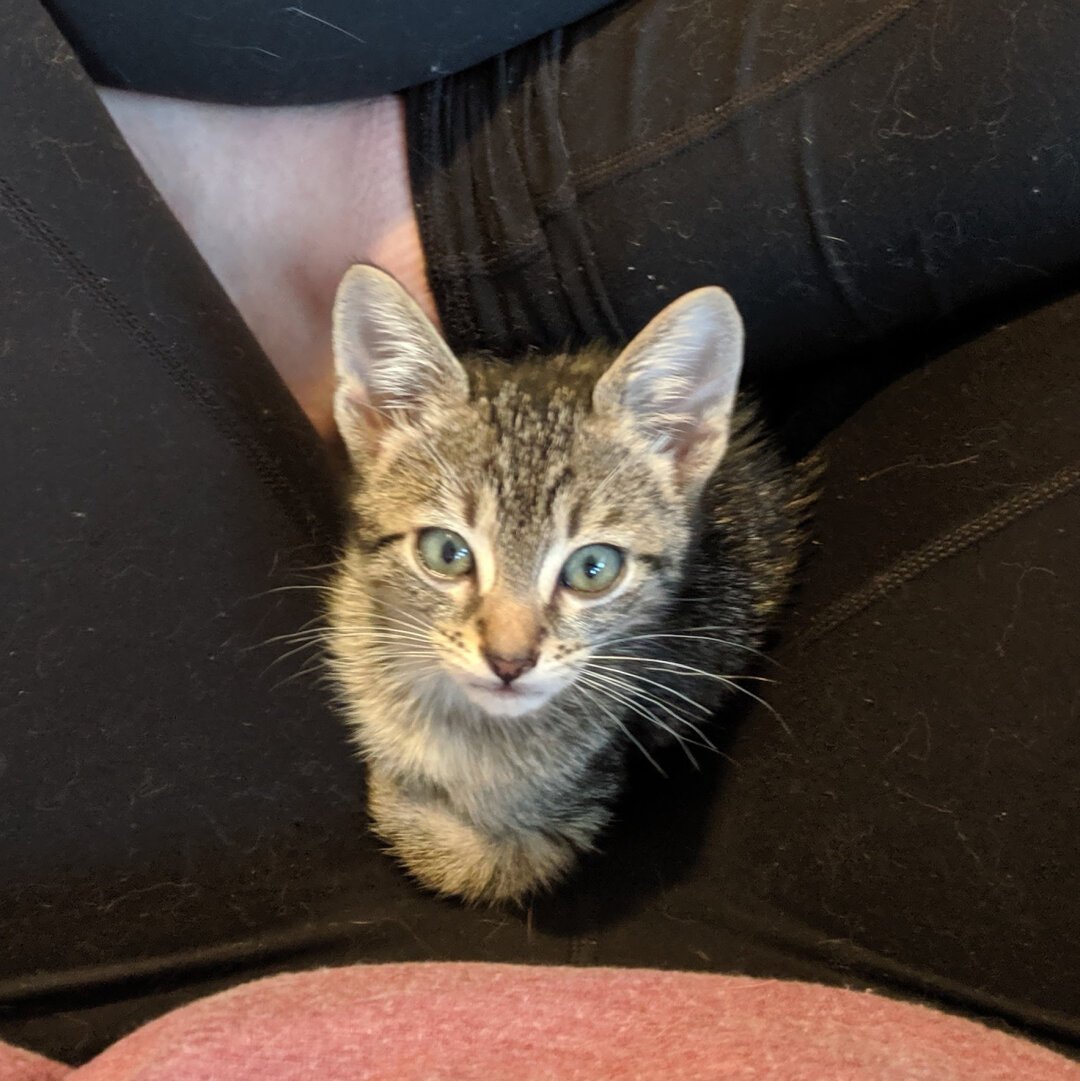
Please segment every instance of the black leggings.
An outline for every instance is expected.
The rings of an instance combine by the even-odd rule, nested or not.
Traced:
[[[813,415],[802,417],[812,439],[826,430],[854,390],[889,374],[898,352],[943,319],[1000,319],[1001,297],[1080,267],[1080,82],[1071,76],[1080,43],[1080,8],[1052,0],[1018,11],[992,0],[887,0],[794,5],[778,0],[700,0],[678,7],[655,0],[617,6],[471,70],[409,92],[410,163],[433,286],[453,345],[510,351],[602,337],[622,339],[672,298],[696,286],[719,282],[733,293],[748,325],[748,378],[783,416],[804,410],[806,391],[814,389]]]
[[[309,427],[107,120],[83,71],[33,0],[0,0],[0,418],[5,633],[0,658],[0,1033],[73,1062],[168,1006],[259,973],[349,961],[472,959],[713,969],[851,983],[955,1008],[1080,1052],[1080,784],[1080,424],[1080,296],[1067,296],[1080,254],[1080,20],[1073,5],[1039,0],[1010,13],[997,3],[819,3],[810,10],[774,1],[621,4],[463,73],[408,91],[411,163],[436,298],[454,344],[500,349],[631,332],[676,293],[706,280],[728,284],[748,317],[753,381],[807,444],[899,365],[911,369],[824,437],[828,466],[801,592],[766,674],[771,704],[728,719],[722,756],[696,774],[670,760],[666,783],[642,770],[604,854],[525,918],[463,909],[422,895],[385,859],[363,829],[362,776],[312,664],[271,641],[317,616],[316,586],[339,538],[334,476]]]

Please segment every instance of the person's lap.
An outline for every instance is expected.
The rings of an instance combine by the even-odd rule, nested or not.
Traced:
[[[2,655],[2,682],[18,693],[4,708],[2,1032],[58,1057],[82,1057],[171,1003],[270,969],[354,960],[476,959],[697,968],[864,983],[1011,1022],[1075,1047],[1079,950],[1068,916],[1080,866],[1074,843],[1076,572],[1076,380],[1071,376],[1078,300],[1052,305],[935,360],[864,408],[830,437],[815,549],[769,695],[781,715],[754,709],[733,728],[726,761],[669,782],[643,776],[607,853],[530,917],[463,910],[421,895],[382,857],[362,830],[360,772],[311,672],[266,668],[282,650],[251,648],[316,616],[316,592],[267,593],[329,557],[336,533],[330,475],[314,439],[183,235],[151,195],[72,62],[23,70],[7,57],[3,153],[5,491],[10,493],[3,540],[15,647]],[[31,39],[42,56],[57,56],[54,31],[28,12],[5,47]]]

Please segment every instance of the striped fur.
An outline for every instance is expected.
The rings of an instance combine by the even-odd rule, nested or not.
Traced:
[[[749,410],[733,401],[741,354],[741,327],[727,294],[704,289],[671,306],[618,356],[606,349],[505,363],[483,358],[454,359],[437,333],[391,280],[369,268],[353,268],[339,293],[335,330],[339,371],[336,415],[354,465],[350,543],[333,586],[330,613],[332,667],[368,773],[372,824],[417,880],[438,892],[484,902],[517,900],[562,878],[580,853],[596,847],[612,812],[628,753],[645,753],[670,741],[701,742],[713,711],[733,692],[789,588],[805,501],[801,484],[764,440]],[[623,578],[602,598],[581,597],[560,584],[560,570],[569,553],[590,542],[612,544],[627,555]],[[439,580],[426,571],[415,550],[419,529],[449,528],[467,540],[476,567],[465,579]],[[529,648],[536,663],[508,687],[495,678],[484,651],[509,655]]]

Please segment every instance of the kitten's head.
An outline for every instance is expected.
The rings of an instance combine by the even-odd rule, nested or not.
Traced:
[[[345,587],[358,603],[338,607],[366,626],[336,627],[337,633],[416,695],[477,707],[489,716],[514,717],[535,711],[568,689],[612,703],[601,659],[640,630],[652,626],[677,593],[703,487],[726,451],[742,354],[743,327],[731,298],[720,288],[698,289],[665,308],[618,356],[600,351],[507,365],[485,360],[458,362],[429,320],[390,277],[370,267],[354,267],[341,283],[335,308],[334,336],[338,381],[334,414],[356,471],[354,544],[363,557]]]

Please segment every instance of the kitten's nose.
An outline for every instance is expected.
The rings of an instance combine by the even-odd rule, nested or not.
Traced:
[[[508,686],[516,679],[535,666],[537,661],[537,655],[534,653],[528,656],[520,657],[504,657],[485,650],[484,657],[494,674]]]

